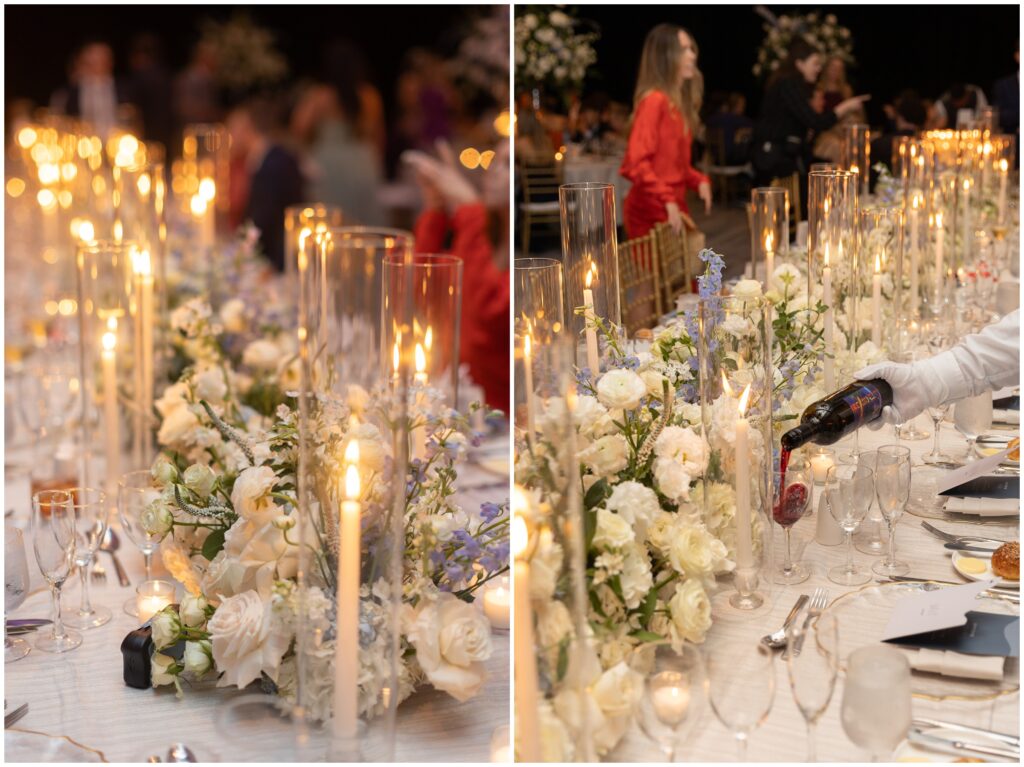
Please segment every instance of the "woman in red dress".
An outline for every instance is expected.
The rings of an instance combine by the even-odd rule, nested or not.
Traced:
[[[704,202],[706,212],[710,212],[712,197],[709,179],[692,167],[691,156],[693,131],[699,123],[698,116],[703,87],[702,75],[696,67],[697,49],[692,37],[682,28],[667,23],[653,28],[645,40],[634,99],[634,113],[626,153],[619,173],[633,183],[624,200],[624,223],[628,238],[643,236],[657,223],[667,221],[675,232],[680,231],[689,212],[685,197],[687,190],[695,191]]]

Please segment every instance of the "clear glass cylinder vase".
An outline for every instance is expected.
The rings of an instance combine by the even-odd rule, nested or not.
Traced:
[[[229,206],[230,154],[230,135],[226,127],[219,123],[196,123],[185,126],[183,133],[182,171],[185,180],[184,211],[189,212],[192,200],[197,193],[203,198],[208,206],[215,210],[215,230],[225,231]]]
[[[761,280],[765,286],[769,285],[778,255],[787,253],[789,248],[789,202],[787,189],[778,187],[761,187],[751,190],[751,260],[752,278]]]
[[[861,196],[869,195],[869,186],[871,162],[870,151],[871,132],[869,126],[865,124],[856,123],[843,126],[843,141],[841,145],[840,164],[842,168],[858,175],[858,189]]]
[[[286,207],[284,227],[285,235],[285,274],[289,276],[294,275],[297,270],[297,254],[304,246],[306,240],[317,233],[340,228],[343,224],[343,212],[339,206],[322,203],[306,203]]]
[[[860,211],[860,233],[859,237],[861,258],[865,266],[859,286],[860,302],[865,316],[860,337],[856,339],[857,346],[869,340],[890,359],[898,359],[902,349],[902,335],[909,311],[903,300],[913,291],[916,296],[920,288],[917,272],[907,273],[903,242],[903,209],[898,206],[875,206]],[[915,270],[919,263],[911,256],[911,269]]]

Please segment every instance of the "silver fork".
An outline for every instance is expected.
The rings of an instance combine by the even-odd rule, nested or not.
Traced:
[[[978,542],[1007,543],[1005,541],[977,536],[957,536],[939,529],[932,525],[926,521],[921,521],[921,527],[932,534],[941,539],[951,543],[960,543],[972,541]]]
[[[802,625],[801,630],[792,645],[792,654],[794,657],[800,654],[807,630],[813,621],[821,615],[828,603],[828,589],[821,587],[815,589],[808,606],[808,613]]]

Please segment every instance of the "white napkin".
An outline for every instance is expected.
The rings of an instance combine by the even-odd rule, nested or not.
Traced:
[[[1003,499],[950,497],[945,506],[946,511],[982,516],[999,516],[1019,514],[1020,506],[1020,500],[1015,498]]]
[[[949,676],[992,681],[1000,681],[1003,677],[1005,658],[997,656],[982,656],[922,648],[916,652],[909,652],[909,658],[912,668],[916,670]]]
[[[993,422],[1009,425],[1020,425],[1020,410],[994,409],[993,412]]]

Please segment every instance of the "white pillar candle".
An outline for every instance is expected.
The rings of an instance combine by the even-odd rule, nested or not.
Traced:
[[[523,347],[524,355],[524,367],[526,394],[527,430],[528,441],[532,444],[536,432],[535,427],[535,411],[536,407],[533,381],[532,360],[532,340],[528,331],[524,337]]]
[[[748,570],[754,566],[753,556],[749,473],[750,469],[749,444],[749,422],[744,416],[750,392],[750,384],[748,384],[741,395],[738,406],[739,416],[736,423],[735,446],[736,540],[737,559],[736,563],[737,571]]]
[[[652,694],[652,704],[658,719],[662,722],[671,726],[678,724],[684,720],[688,711],[690,700],[690,693],[688,689],[679,685],[667,684],[653,689]]]
[[[538,698],[538,685],[534,639],[533,616],[531,607],[530,564],[527,554],[529,546],[529,532],[523,514],[529,512],[529,503],[521,488],[516,487],[513,492],[513,515],[510,537],[511,548],[514,558],[514,589],[513,593],[515,626],[513,636],[514,679],[515,683],[515,717],[518,730],[518,761],[539,762],[541,755]]]
[[[511,600],[507,578],[503,578],[501,582],[484,590],[483,595],[483,610],[494,629],[508,630],[510,623],[510,614]]]
[[[880,257],[876,254],[875,269],[872,280],[872,341],[875,346],[881,348],[881,331],[882,327],[881,302],[881,272]]]
[[[600,374],[598,343],[596,329],[596,317],[594,306],[593,294],[591,287],[593,277],[597,270],[592,263],[585,276],[584,303],[584,316],[586,325],[585,332],[588,366],[594,379]]]
[[[823,336],[825,352],[824,363],[825,387],[828,392],[835,390],[834,363],[834,315],[832,306],[833,300],[832,290],[831,269],[829,261],[829,244],[825,243],[823,278],[823,302],[826,306],[824,317],[824,331]]]
[[[108,324],[108,330],[103,334],[101,356],[103,387],[106,475],[107,493],[115,493],[119,476],[120,430],[117,402],[116,346],[116,319],[112,318]]]
[[[972,248],[970,200],[970,179],[965,179],[963,183],[963,226],[962,237],[963,241],[961,251],[963,255],[962,263],[966,264],[970,256]]]
[[[1008,174],[1008,163],[1005,158],[1000,161],[999,167],[1000,169],[1000,181],[998,201],[998,220],[1000,224],[1005,223],[1006,219],[1007,192]]]
[[[426,357],[422,344],[418,343],[415,346],[415,363],[416,371],[414,375],[414,381],[420,385],[415,395],[415,411],[412,418],[419,423],[411,431],[411,459],[425,460],[426,456],[426,428],[425,424],[426,416],[424,411],[426,404],[426,394],[424,390],[428,383],[428,377],[426,371]]]
[[[359,659],[359,608],[361,529],[360,481],[358,466],[359,458],[358,441],[353,439],[346,448],[344,459],[345,466],[344,485],[345,498],[340,505],[338,564],[336,603],[335,677],[333,695],[333,737],[341,751],[351,750],[357,735]]]
[[[934,218],[936,231],[935,260],[935,289],[936,313],[938,310],[938,304],[941,299],[943,282],[944,282],[944,230],[942,213],[936,213]]]
[[[822,448],[811,455],[810,462],[812,468],[813,476],[815,482],[821,484],[825,482],[828,470],[835,465],[833,451],[827,448]]]

